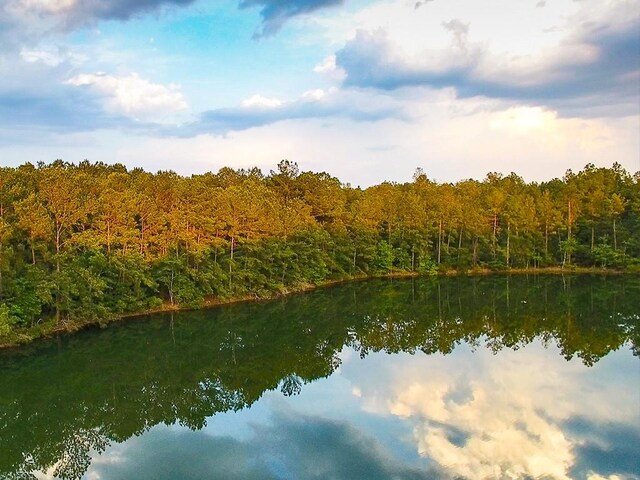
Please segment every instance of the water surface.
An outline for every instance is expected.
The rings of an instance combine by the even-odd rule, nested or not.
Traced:
[[[599,277],[595,276],[496,277],[366,281],[342,285],[271,302],[232,305],[204,311],[149,316],[0,354],[0,478],[173,479],[398,479],[467,478],[640,479],[640,385],[640,278],[636,276]]]

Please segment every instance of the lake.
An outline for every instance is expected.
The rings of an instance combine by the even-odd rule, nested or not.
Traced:
[[[45,341],[16,350],[0,352],[0,478],[129,479],[375,479],[533,478],[607,480],[640,478],[640,276],[503,276],[374,280],[344,284],[268,302],[236,304],[208,310],[152,315]]]

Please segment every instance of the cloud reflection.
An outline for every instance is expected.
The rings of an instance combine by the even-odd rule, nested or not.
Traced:
[[[474,353],[463,347],[449,356],[389,358],[366,369],[355,363],[342,366],[346,376],[357,378],[353,388],[360,392],[364,407],[371,413],[395,415],[413,424],[414,443],[420,455],[432,459],[454,477],[475,478],[549,478],[561,480],[599,475],[624,475],[619,478],[633,478],[640,468],[631,450],[640,448],[638,394],[623,387],[620,376],[610,374],[607,359],[591,369],[575,361],[566,362],[554,351],[545,350],[539,345],[531,345],[518,352],[504,351],[495,357],[483,350]],[[610,391],[622,393],[611,398]]]
[[[91,480],[140,479],[172,480],[176,478],[187,480],[204,479],[244,479],[269,480],[277,478],[268,471],[267,465],[258,460],[253,460],[248,446],[230,438],[220,438],[212,437],[200,432],[170,430],[165,427],[156,427],[141,437],[135,437],[115,447],[102,457],[96,459],[84,478]]]
[[[402,465],[373,438],[346,423],[291,413],[274,413],[270,424],[252,426],[252,434],[248,439],[238,440],[228,436],[212,436],[204,432],[195,432],[164,427],[156,427],[143,436],[133,438],[112,448],[104,455],[96,459],[85,476],[86,480],[152,479],[156,480],[183,479],[253,479],[257,480],[286,479],[316,479],[423,480],[443,477],[435,471]]]

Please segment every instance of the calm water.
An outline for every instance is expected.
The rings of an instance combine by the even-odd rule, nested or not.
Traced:
[[[0,354],[0,478],[173,479],[359,479],[535,478],[609,480],[640,477],[640,277],[520,277],[504,277],[369,281],[333,287],[269,303],[233,305],[206,311],[150,316]]]

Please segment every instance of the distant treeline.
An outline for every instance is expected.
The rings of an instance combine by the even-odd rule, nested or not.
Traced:
[[[587,165],[583,171],[542,183],[526,183],[518,175],[488,174],[484,181],[470,180],[440,184],[431,181],[420,168],[410,184],[383,183],[366,189],[354,188],[325,173],[300,172],[296,164],[285,160],[266,177],[259,169],[239,170],[223,168],[219,172],[183,177],[171,171],[154,174],[118,165],[85,162],[75,165],[63,162],[0,168],[0,342],[26,340],[49,328],[72,327],[158,306],[164,302],[197,306],[206,300],[266,296],[281,291],[328,280],[398,272],[434,273],[451,270],[563,267],[606,267],[640,271],[640,172],[630,176],[618,163],[609,169]]]

